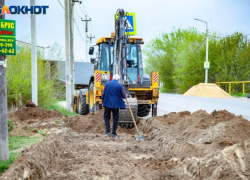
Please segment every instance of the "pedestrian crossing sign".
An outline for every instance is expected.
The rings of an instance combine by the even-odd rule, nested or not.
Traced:
[[[136,26],[135,13],[131,12],[127,13],[125,13],[125,19],[126,23],[125,32],[126,35],[136,35]],[[118,18],[118,14],[115,15],[116,19]]]

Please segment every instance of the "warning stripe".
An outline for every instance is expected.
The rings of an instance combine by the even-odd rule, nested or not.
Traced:
[[[154,80],[154,83],[157,83],[158,81],[158,74],[154,74],[153,76]]]
[[[100,74],[101,73],[96,73],[96,82],[100,82],[101,79]]]

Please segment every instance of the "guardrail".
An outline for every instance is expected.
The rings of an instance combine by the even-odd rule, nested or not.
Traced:
[[[242,82],[243,89],[242,87],[243,93],[244,95],[245,93],[245,85],[246,83],[250,83],[250,81],[237,81],[233,82],[216,82],[217,85],[219,85],[219,88],[221,84],[229,84],[229,94],[231,94],[231,84],[241,84]]]

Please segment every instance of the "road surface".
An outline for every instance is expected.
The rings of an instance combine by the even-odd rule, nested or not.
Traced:
[[[210,113],[214,110],[226,110],[236,115],[241,115],[245,118],[249,120],[250,120],[250,99],[244,98],[208,98],[200,97],[186,96],[174,94],[160,93],[160,95],[158,107],[158,115],[163,115],[170,112],[174,112],[187,111],[194,112],[201,109],[205,110],[209,113]]]
[[[209,98],[200,97],[186,96],[174,94],[160,93],[160,95],[158,107],[158,116],[161,116],[168,113],[173,112],[187,111],[194,112],[201,109],[205,110],[209,113],[210,113],[215,110],[226,110],[236,115],[241,115],[245,118],[249,120],[250,120],[250,99],[246,98]],[[64,107],[66,107],[66,101],[62,101],[58,104]],[[146,118],[151,116],[151,112],[150,115],[146,117]]]

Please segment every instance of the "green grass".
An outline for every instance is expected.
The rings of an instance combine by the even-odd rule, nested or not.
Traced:
[[[56,124],[60,124],[61,122],[61,120],[56,120],[55,122]]]
[[[44,138],[38,137],[28,137],[24,136],[14,137],[10,136],[9,139],[9,160],[7,161],[0,161],[0,176],[4,171],[4,170],[8,169],[10,164],[14,163],[15,161],[21,154],[19,151],[21,148],[27,148],[31,146],[31,145],[36,143],[42,140]]]
[[[39,132],[38,130],[38,133],[44,136],[46,136],[48,132],[44,130],[40,130]]]
[[[231,96],[238,97],[247,97],[249,95],[247,94],[239,93],[237,94],[231,94]]]
[[[74,116],[78,115],[77,114],[68,110],[61,106],[56,103],[60,102],[58,101],[54,103],[48,107],[45,107],[46,109],[51,110],[57,110],[61,112],[61,114],[62,114],[69,117]]]

